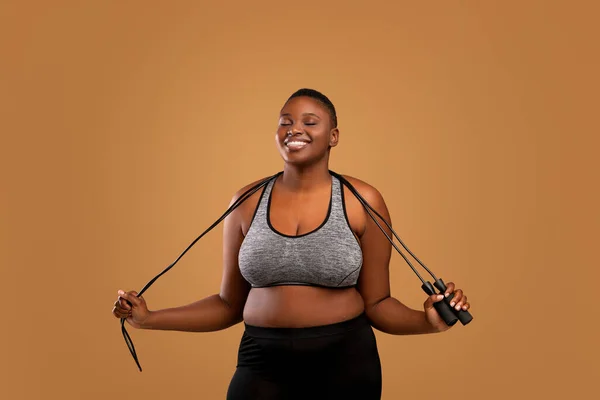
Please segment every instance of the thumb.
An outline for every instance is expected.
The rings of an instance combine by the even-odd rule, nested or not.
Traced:
[[[434,307],[433,304],[443,300],[444,296],[441,294],[434,294],[430,296],[429,296],[425,302],[424,305],[425,309],[430,309]]]
[[[144,300],[138,297],[137,296],[138,293],[134,291],[125,292],[119,289],[118,293],[120,297],[127,301],[134,307],[140,306],[143,301]]]

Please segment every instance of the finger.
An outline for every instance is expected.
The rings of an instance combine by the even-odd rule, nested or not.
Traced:
[[[131,310],[132,306],[130,303],[129,303],[124,299],[120,299],[119,302],[120,307],[126,310]]]
[[[467,310],[470,308],[470,303],[466,302],[468,303],[465,303],[462,307],[462,309],[466,311]]]
[[[450,304],[453,307],[455,307],[460,301],[463,296],[463,293],[461,289],[459,289],[454,292],[454,296]]]
[[[121,310],[128,310],[132,309],[132,304],[127,300],[125,298],[119,297],[115,303],[115,307],[119,308]]]
[[[435,295],[430,295],[424,303],[424,308],[427,309],[433,308],[433,304],[442,300],[443,300],[444,296],[441,294],[433,294]]]
[[[136,305],[140,305],[146,302],[143,297],[144,296],[138,296],[138,293],[135,291],[129,291],[128,294],[129,298],[133,299],[134,302],[137,302]]]
[[[131,305],[124,299],[120,298],[115,301],[114,306],[122,309],[127,310],[131,309]]]
[[[121,319],[123,318],[127,318],[131,316],[129,314],[113,313],[113,315],[117,318]]]
[[[116,307],[114,307],[112,311],[112,313],[115,317],[122,318],[129,317],[127,316],[131,315],[131,311],[125,311],[121,310]]]
[[[125,310],[121,308],[118,306],[114,306],[112,311],[114,315],[114,313],[118,313],[119,315],[130,312],[128,311],[130,310]]]
[[[134,291],[129,291],[131,292],[127,292],[132,296],[134,296],[134,297],[142,302],[144,302],[144,297],[142,296],[138,296],[138,292]]]
[[[137,296],[137,293],[134,291],[125,292],[119,289],[118,293],[120,297],[128,301],[131,305],[135,307],[140,305],[141,301]]]
[[[112,308],[121,314],[127,314],[132,312],[132,308],[128,309],[123,308],[119,305],[117,305]]]
[[[460,300],[461,301],[458,301],[455,307],[456,310],[460,311],[465,303],[466,301],[466,297],[463,293],[463,295]]]
[[[447,297],[453,292],[455,288],[455,284],[452,282],[448,282],[446,285],[445,297]]]

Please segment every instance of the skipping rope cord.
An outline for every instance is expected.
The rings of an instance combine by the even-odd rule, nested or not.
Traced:
[[[390,225],[360,194],[350,182],[349,182],[341,175],[329,170],[330,174],[336,177],[353,193],[388,240],[422,282],[422,289],[429,295],[435,294],[434,285],[441,292],[445,291],[446,287],[442,279],[436,277],[431,270],[424,265],[404,243]],[[172,268],[195,244],[199,240],[216,226],[223,220],[235,209],[246,200],[263,187],[283,173],[282,170],[245,191],[225,212],[222,216],[192,242],[179,256],[176,260],[146,284],[137,295],[139,297],[159,278]],[[448,325],[452,325],[459,319],[464,326],[472,320],[471,314],[465,310],[458,311],[452,308],[449,304],[454,295],[452,293],[449,297],[440,302],[434,303],[434,306],[440,315]],[[384,223],[398,240],[402,246],[432,277],[435,282],[433,286],[424,280],[408,259],[398,247],[370,211],[373,211]],[[137,365],[140,372],[142,371],[136,351],[130,336],[125,327],[126,318],[121,318],[121,330],[130,352]]]

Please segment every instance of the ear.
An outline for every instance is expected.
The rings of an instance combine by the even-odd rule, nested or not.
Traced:
[[[329,140],[329,145],[330,147],[334,147],[338,144],[339,140],[339,130],[338,128],[334,128],[330,131]]]

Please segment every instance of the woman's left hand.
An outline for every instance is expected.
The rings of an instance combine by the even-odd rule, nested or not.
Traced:
[[[425,311],[427,320],[431,325],[435,331],[440,332],[446,331],[450,328],[439,315],[434,307],[434,303],[444,300],[443,299],[440,294],[435,294],[428,297],[424,304]],[[467,297],[460,288],[455,290],[455,284],[449,281],[446,285],[447,288],[444,295],[447,297],[454,292],[454,297],[452,298],[451,305],[455,310],[467,310],[471,307],[467,301]]]

